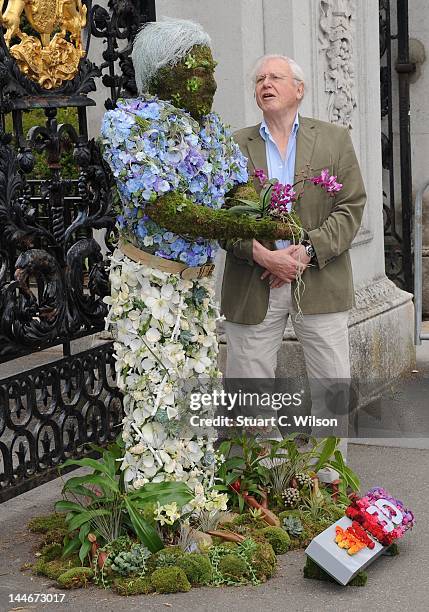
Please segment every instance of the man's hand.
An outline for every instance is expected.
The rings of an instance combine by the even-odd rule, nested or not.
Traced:
[[[269,277],[269,282],[270,288],[279,288],[285,285],[286,284],[290,284],[290,281],[285,281],[283,280],[266,270],[265,270],[262,276],[261,275],[261,279],[265,279],[268,275]]]
[[[304,269],[307,267],[311,260],[311,259],[307,254],[304,245],[300,244],[296,245],[294,245],[294,251],[292,255],[298,262],[305,265]]]
[[[270,275],[270,285],[273,287],[278,287],[285,283],[289,283],[295,280],[298,274],[303,272],[311,259],[306,255],[303,245],[294,245],[275,251],[270,251],[264,247],[258,242],[254,240],[253,247],[253,259],[260,265],[266,269],[261,277],[263,280]]]

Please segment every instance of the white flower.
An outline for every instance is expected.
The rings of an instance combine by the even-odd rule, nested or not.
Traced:
[[[168,301],[160,296],[159,297],[150,296],[146,298],[146,303],[148,307],[151,311],[153,317],[158,320],[162,320],[168,314],[169,310],[169,306]]]
[[[154,328],[155,327],[150,327],[147,331],[145,335],[147,340],[151,343],[155,343],[159,341],[161,339],[161,335],[158,329]]]
[[[146,423],[141,429],[142,438],[147,444],[153,447],[158,448],[162,447],[163,442],[167,436],[164,429],[163,425],[159,423],[155,422]]]
[[[171,525],[180,518],[180,514],[176,501],[162,506],[157,501],[157,507],[154,512],[154,517],[160,524],[162,526],[165,524]]]
[[[129,452],[133,454],[140,454],[144,453],[147,449],[147,448],[144,444],[140,443],[137,444],[129,449]]]

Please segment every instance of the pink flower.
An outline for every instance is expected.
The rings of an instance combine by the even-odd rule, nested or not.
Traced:
[[[325,191],[329,193],[333,196],[337,192],[339,192],[342,188],[344,186],[336,181],[337,176],[330,175],[329,171],[330,170],[326,168],[321,172],[320,176],[312,177],[311,176],[310,181],[315,185],[320,185]]]
[[[296,193],[291,184],[283,184],[278,182],[272,186],[270,204],[270,216],[281,217],[289,212],[292,204],[296,199]]]
[[[268,179],[268,178],[263,169],[257,168],[254,172],[254,176],[258,179],[261,185],[265,185],[264,184]]]

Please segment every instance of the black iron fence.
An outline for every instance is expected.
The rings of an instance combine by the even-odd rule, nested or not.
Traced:
[[[122,416],[122,400],[115,383],[112,343],[107,343],[71,356],[71,341],[102,331],[107,307],[102,299],[109,293],[108,274],[108,254],[113,250],[115,206],[112,176],[102,157],[99,144],[88,136],[87,108],[96,105],[90,96],[100,81],[111,91],[104,107],[113,108],[119,96],[136,96],[134,76],[130,55],[132,40],[142,23],[155,19],[155,0],[110,0],[107,9],[85,0],[86,24],[82,32],[84,55],[73,78],[49,89],[37,78],[26,76],[11,48],[21,43],[20,30],[5,24],[0,36],[0,371],[3,363],[56,346],[63,347],[63,359],[0,380],[0,502],[55,477],[57,466],[69,457],[87,453],[85,443],[92,441],[103,444],[117,435]],[[103,39],[105,46],[100,63],[95,64],[86,58],[93,37]],[[31,21],[20,26],[37,39],[37,27]],[[38,124],[28,128],[28,113],[38,117]],[[74,35],[73,31],[65,36],[63,43],[70,48]]]
[[[412,181],[410,131],[410,74],[416,70],[409,57],[408,0],[379,0],[380,28],[380,51],[381,69],[380,73],[381,95],[383,178],[383,202],[386,274],[399,286],[411,292],[413,291],[412,244]]]

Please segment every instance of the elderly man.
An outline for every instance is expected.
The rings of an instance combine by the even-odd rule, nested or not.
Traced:
[[[260,167],[269,177],[290,184],[328,168],[344,187],[334,198],[308,182],[297,186],[299,198],[294,207],[305,229],[304,241],[297,245],[282,242],[264,243],[253,240],[230,241],[222,244],[227,251],[222,293],[222,311],[226,318],[227,356],[226,378],[274,378],[279,350],[288,318],[291,314],[295,333],[303,348],[309,380],[350,379],[348,331],[348,312],[353,304],[354,293],[349,249],[360,225],[366,196],[360,171],[348,130],[322,121],[302,116],[297,112],[305,91],[303,71],[292,59],[278,55],[266,55],[257,62],[254,72],[255,99],[264,116],[260,124],[240,130],[234,136],[242,152],[247,156],[249,173]],[[304,291],[297,291],[297,276],[300,271],[305,287]],[[313,413],[321,408],[315,407],[316,399],[313,385]]]

